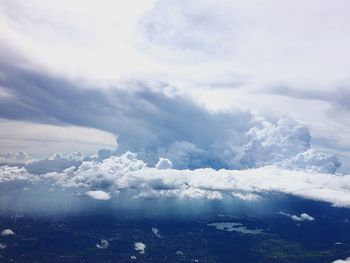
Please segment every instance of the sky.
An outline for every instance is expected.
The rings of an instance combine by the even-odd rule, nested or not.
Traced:
[[[243,185],[236,185],[240,191],[249,191],[255,186],[262,191],[278,190],[346,206],[350,205],[350,194],[344,189],[350,169],[350,77],[348,73],[350,66],[350,33],[349,1],[341,0],[279,1],[275,0],[257,1],[160,0],[126,1],[76,1],[2,0],[0,4],[0,144],[1,182],[12,180],[32,180],[36,174],[43,180],[54,178],[59,185],[84,185],[102,192],[87,192],[89,197],[110,199],[109,191],[103,192],[106,187],[122,188],[133,184],[127,181],[122,184],[111,174],[131,173],[133,179],[143,185],[136,196],[203,196],[207,198],[220,198],[221,184],[233,182],[252,169],[252,174]],[[210,174],[217,172],[220,183],[208,175],[206,185],[197,185],[196,180],[202,169],[211,169]],[[269,187],[253,176],[265,172],[275,174],[266,181],[274,181],[276,175],[286,177]],[[171,169],[169,181],[160,184],[165,187],[179,189],[174,192],[159,192],[157,181],[162,181],[163,169]],[[297,171],[301,172],[299,184],[285,188]],[[148,168],[156,178],[148,181],[134,171],[139,170],[147,174]],[[179,183],[177,178],[187,168],[188,176]],[[323,185],[313,179],[315,174],[321,174]],[[305,187],[323,189],[318,191],[306,192]],[[96,180],[94,172],[100,172],[101,178]],[[343,193],[343,199],[334,195]]]

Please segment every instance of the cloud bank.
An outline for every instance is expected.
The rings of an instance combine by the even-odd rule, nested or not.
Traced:
[[[103,160],[93,159],[83,161],[76,166],[72,166],[62,171],[39,174],[30,174],[25,167],[7,166],[2,166],[0,172],[0,181],[3,187],[6,183],[27,182],[38,184],[45,183],[59,187],[76,189],[85,192],[85,195],[98,200],[118,200],[119,195],[134,199],[173,199],[184,200],[188,199],[209,200],[226,200],[234,198],[247,202],[263,200],[263,194],[271,192],[279,192],[309,199],[328,202],[336,206],[350,206],[350,176],[346,175],[327,173],[322,173],[317,170],[303,169],[288,169],[277,164],[267,165],[260,167],[239,170],[225,169],[216,170],[212,168],[203,168],[191,170],[187,169],[176,169],[172,168],[164,169],[149,166],[143,161],[137,158],[135,153],[128,152],[118,156],[111,156]],[[296,219],[305,220],[310,218],[307,214],[299,216],[290,216]]]

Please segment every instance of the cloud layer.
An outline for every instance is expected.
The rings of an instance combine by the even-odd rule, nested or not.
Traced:
[[[321,173],[317,170],[303,169],[287,169],[276,164],[251,169],[235,170],[204,168],[192,170],[185,169],[181,170],[172,168],[162,169],[147,166],[145,162],[138,159],[136,154],[128,152],[119,156],[111,156],[103,160],[94,159],[83,161],[76,166],[72,166],[61,171],[38,174],[31,174],[25,168],[2,166],[0,172],[0,181],[3,186],[7,183],[15,182],[49,183],[63,188],[84,189],[85,195],[98,200],[115,200],[120,195],[133,199],[190,199],[221,200],[234,198],[246,202],[258,202],[263,199],[264,194],[271,192],[280,192],[310,199],[328,202],[338,206],[350,206],[350,176],[337,174]],[[301,215],[298,219],[302,220],[307,219],[305,215]]]

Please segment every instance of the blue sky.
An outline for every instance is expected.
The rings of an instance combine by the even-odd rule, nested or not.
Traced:
[[[128,1],[110,1],[102,5],[97,1],[32,1],[2,1],[0,5],[0,139],[2,156],[15,156],[17,152],[24,151],[32,158],[46,158],[57,152],[66,154],[79,151],[88,156],[103,148],[114,149],[118,144],[118,155],[130,149],[153,166],[160,157],[170,158],[176,168],[198,168],[205,167],[239,169],[260,166],[289,159],[309,149],[337,156],[342,165],[337,171],[348,173],[350,166],[350,94],[348,69],[350,65],[350,58],[346,48],[350,45],[348,1],[249,1],[170,1],[166,0]],[[257,140],[259,146],[252,146]]]

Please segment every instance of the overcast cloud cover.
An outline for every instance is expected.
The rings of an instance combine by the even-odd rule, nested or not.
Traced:
[[[275,191],[327,202],[339,206],[350,206],[350,103],[349,74],[350,58],[346,48],[350,45],[348,1],[252,1],[185,1],[181,0],[111,1],[103,5],[97,1],[5,1],[0,2],[0,183],[4,185],[15,182],[52,183],[57,187],[84,188],[83,196],[103,201],[114,200],[126,191],[132,199],[145,198],[194,198],[221,200],[229,197],[249,202],[259,202],[261,193]]]

